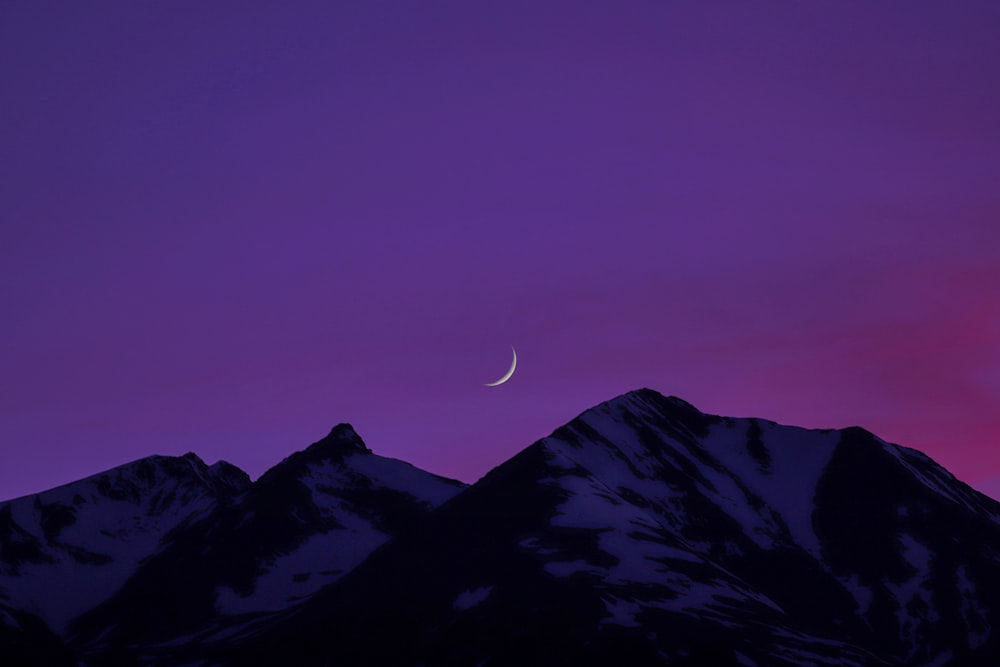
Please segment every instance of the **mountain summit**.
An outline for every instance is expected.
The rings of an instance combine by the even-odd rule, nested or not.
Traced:
[[[11,600],[0,612],[0,638],[25,656],[46,654],[47,664],[81,659],[88,665],[552,665],[920,665],[993,665],[999,655],[1000,504],[976,492],[916,450],[893,445],[860,428],[810,430],[759,419],[707,415],[681,399],[643,388],[597,405],[514,456],[469,487],[371,453],[350,426],[340,424],[325,438],[280,463],[252,484],[225,488],[192,507],[113,591],[67,619],[54,599]],[[37,542],[35,557],[60,572],[59,539],[45,541],[45,522],[0,504],[10,518],[1,545]]]
[[[245,472],[223,461],[209,467],[192,452],[180,457],[150,456],[48,491],[0,503],[0,599],[7,605],[37,614],[53,631],[62,632],[71,619],[96,605],[124,584],[141,561],[154,553],[162,539],[186,520],[245,490],[251,483]]]

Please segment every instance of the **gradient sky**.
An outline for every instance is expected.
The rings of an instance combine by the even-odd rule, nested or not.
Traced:
[[[994,0],[951,2],[545,2],[200,2],[7,2],[0,4],[0,499],[37,491],[144,456],[194,451],[210,463],[222,457],[256,475],[343,421],[352,423],[373,451],[469,482],[590,406],[642,385],[684,398],[705,411],[818,427],[861,425],[891,441],[922,449],[969,483],[1000,497],[1000,4]],[[512,343],[519,353],[518,371],[506,385],[485,388],[508,368]]]

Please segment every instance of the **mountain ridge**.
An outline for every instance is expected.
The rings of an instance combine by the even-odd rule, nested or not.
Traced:
[[[56,656],[67,650],[90,665],[238,665],[257,664],[526,665],[568,661],[584,665],[842,665],[986,665],[999,655],[1000,593],[1000,504],[968,487],[923,453],[884,441],[863,428],[805,429],[758,418],[735,418],[703,413],[686,400],[642,387],[597,404],[500,464],[471,486],[372,453],[349,424],[337,424],[328,435],[278,463],[242,488],[239,474],[224,466],[199,483],[205,465],[195,455],[154,461],[150,478],[199,485],[207,491],[107,598],[57,627],[57,646],[43,626],[18,635],[11,624],[31,625],[25,611],[0,598],[0,644],[36,645]],[[0,524],[0,547],[21,528],[47,549],[42,521],[17,523]],[[136,504],[127,484],[101,501]],[[140,495],[138,506],[150,508],[150,497]],[[176,479],[158,473],[175,467]]]
[[[378,664],[461,664],[470,651],[491,664],[544,664],[555,655],[582,664],[611,664],[609,656],[624,651],[640,664],[969,664],[998,652],[989,602],[1000,591],[995,558],[976,555],[982,541],[1000,546],[996,503],[956,480],[926,456],[885,442],[860,427],[808,430],[759,419],[707,416],[685,401],[646,390],[629,393],[593,407],[503,463],[429,517],[421,532],[405,535],[374,554],[342,581],[311,599],[291,619],[264,633],[261,640],[310,665],[313,655],[357,665],[374,655]],[[468,621],[466,614],[478,615],[473,642],[443,630]],[[648,630],[684,627],[686,640],[650,638]],[[401,635],[400,645],[385,646],[376,639],[388,626]],[[220,662],[237,665],[247,655],[238,649]],[[533,605],[549,605],[541,616],[523,605],[533,598]],[[929,528],[917,516],[938,517]],[[551,619],[572,618],[571,627]],[[525,655],[549,657],[525,662]],[[252,641],[244,649],[262,650]]]

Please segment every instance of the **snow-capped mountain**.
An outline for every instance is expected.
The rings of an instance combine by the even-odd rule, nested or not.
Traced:
[[[161,532],[136,563],[104,550],[129,570],[83,612],[55,610],[46,595],[0,598],[0,649],[8,648],[26,664],[145,665],[553,665],[959,666],[1000,664],[1000,504],[971,489],[921,453],[886,442],[860,428],[809,430],[758,420],[705,415],[683,400],[640,389],[596,406],[518,454],[469,487],[371,453],[348,425],[338,426],[324,439],[283,461],[251,485],[232,467],[202,500],[188,500],[183,516]],[[36,567],[80,568],[63,542],[98,553],[88,532],[46,540],[46,526],[60,525],[27,499],[13,510],[0,505],[0,560],[16,578]],[[106,526],[117,514],[76,510],[80,526]],[[152,508],[153,489],[139,488],[135,507]]]
[[[272,665],[283,659],[301,664],[470,665],[959,665],[996,664],[1000,646],[996,631],[1000,593],[1000,505],[959,482],[923,454],[884,442],[862,429],[805,430],[758,419],[734,419],[705,415],[683,401],[643,389],[599,405],[512,458],[430,516],[419,529],[407,532],[288,617],[213,659],[220,664],[244,664],[252,657]]]
[[[151,656],[164,647],[244,635],[264,618],[300,602],[353,568],[408,523],[417,520],[465,487],[462,483],[427,473],[404,462],[372,454],[350,426],[342,423],[323,439],[271,468],[247,489],[170,534],[158,554],[152,555],[110,600],[76,620],[71,629],[72,642],[90,654],[113,651],[123,644],[150,646]]]
[[[143,559],[155,553],[165,535],[198,514],[209,511],[219,501],[245,489],[251,483],[245,473],[224,462],[209,466],[191,452],[181,457],[148,457],[45,492],[0,503],[0,601],[16,609],[39,616],[53,632],[62,633],[72,618],[96,606],[124,584]]]

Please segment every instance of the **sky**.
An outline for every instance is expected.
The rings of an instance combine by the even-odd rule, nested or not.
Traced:
[[[4,2],[0,15],[0,499],[37,492],[147,455],[195,452],[209,463],[225,458],[255,476],[342,422],[351,423],[374,452],[469,482],[593,405],[640,386],[683,398],[707,413],[765,418],[808,427],[863,426],[889,441],[921,449],[962,479],[1000,498],[1000,14],[994,0],[849,2],[539,1],[472,2],[347,0],[335,2]],[[484,387],[507,370],[515,346],[518,371],[501,387]]]

